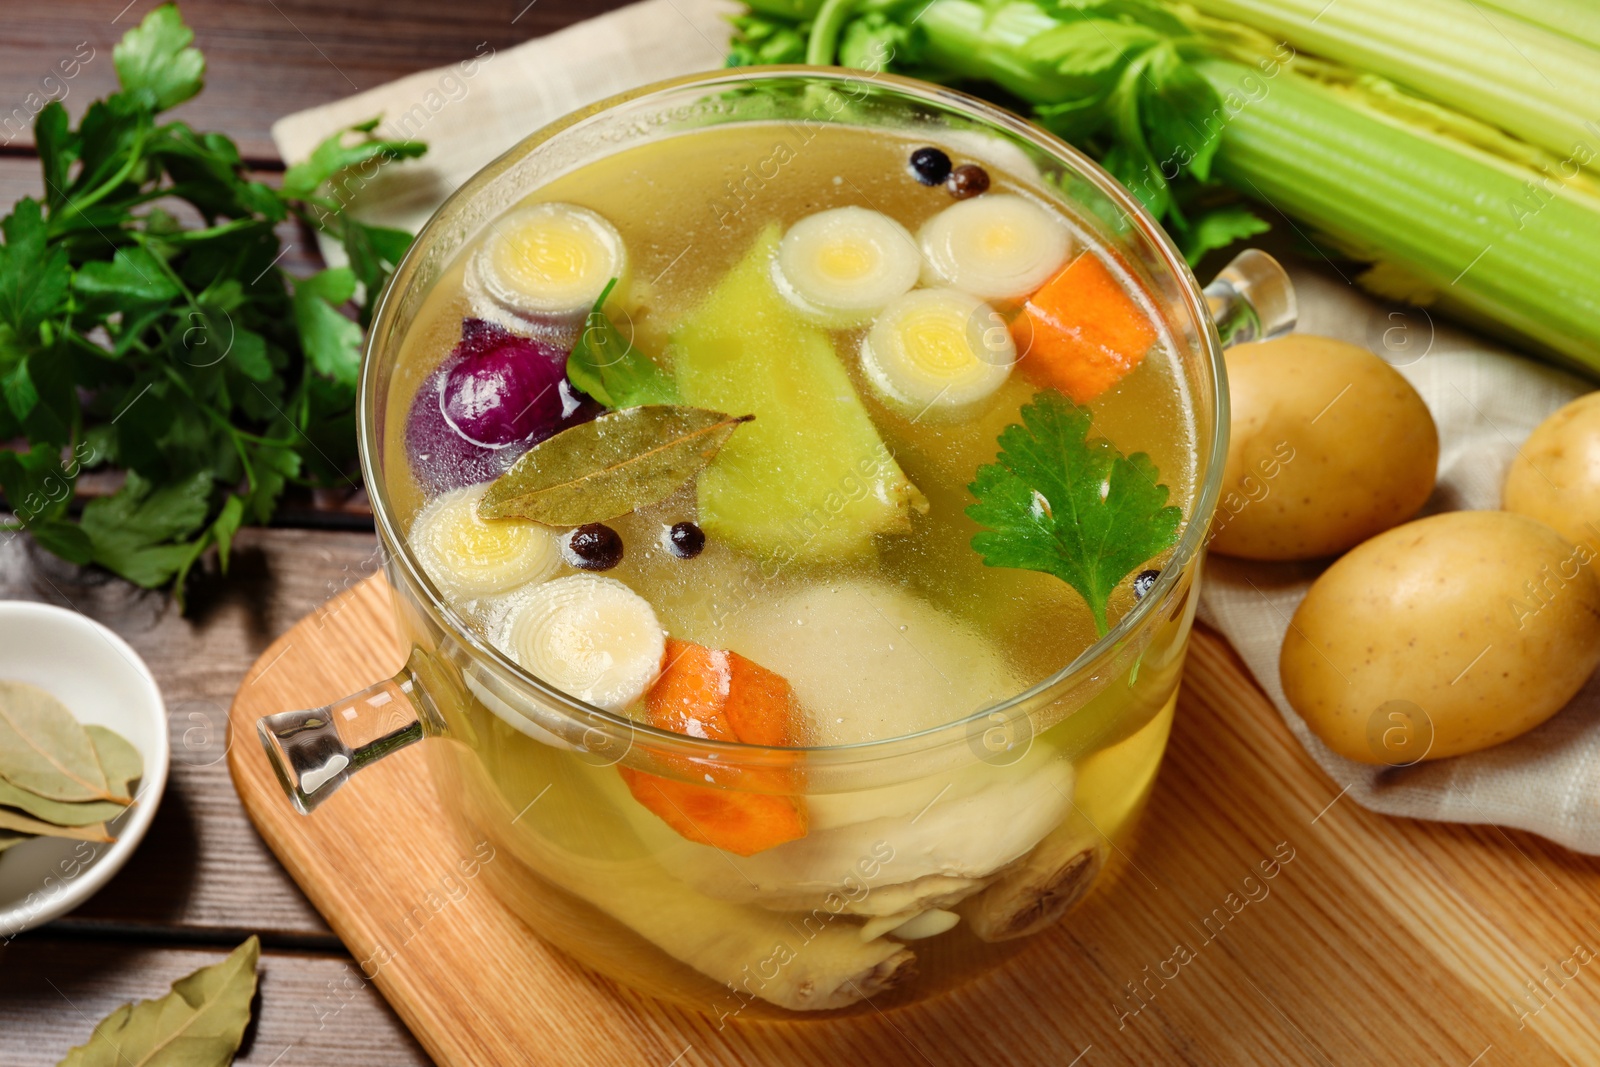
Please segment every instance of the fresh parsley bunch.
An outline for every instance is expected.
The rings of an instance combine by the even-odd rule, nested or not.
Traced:
[[[91,104],[75,130],[60,102],[47,105],[34,122],[44,190],[42,200],[22,199],[0,224],[0,440],[22,444],[0,452],[0,486],[17,521],[47,550],[78,564],[97,563],[147,588],[176,582],[177,591],[206,548],[215,545],[224,570],[233,536],[242,524],[268,522],[287,482],[323,484],[349,479],[354,451],[354,401],[362,327],[339,310],[357,297],[360,322],[411,239],[403,232],[364,225],[344,216],[327,183],[348,168],[421,155],[423,144],[375,138],[375,121],[327,140],[276,189],[248,178],[233,141],[159,116],[202,90],[205,62],[174,5],[153,11],[113,49],[121,91]],[[276,266],[284,253],[274,227],[292,217],[339,238],[349,253],[350,265],[294,280]],[[79,472],[96,467],[121,468],[127,479],[114,495],[91,501],[75,519],[69,509]]]

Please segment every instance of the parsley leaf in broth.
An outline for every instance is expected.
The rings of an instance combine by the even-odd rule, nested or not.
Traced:
[[[1125,456],[1104,438],[1088,438],[1092,414],[1055,391],[1043,391],[1021,409],[1022,424],[1011,424],[1000,433],[997,461],[980,467],[969,489],[977,499],[965,512],[985,529],[972,537],[972,546],[988,566],[1035,570],[1055,575],[1078,591],[1091,609],[1099,635],[1108,632],[1107,610],[1111,594],[1125,577],[1154,556],[1175,544],[1183,517],[1180,509],[1167,503],[1170,492],[1146,453]]]
[[[602,309],[618,280],[613,277],[603,290],[586,318],[583,332],[569,355],[566,366],[567,376],[574,386],[603,405],[614,410],[644,405],[672,405],[680,402],[678,390],[672,379],[632,343],[631,338],[622,332]]]

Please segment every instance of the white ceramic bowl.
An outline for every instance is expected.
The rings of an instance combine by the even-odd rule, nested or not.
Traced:
[[[141,752],[145,771],[135,790],[136,802],[108,825],[116,842],[103,844],[44,837],[18,844],[0,855],[0,939],[69,913],[98,891],[132,854],[150,825],[165,787],[170,755],[165,707],[154,679],[144,661],[115,633],[82,614],[49,605],[22,601],[0,601],[0,678],[36,684],[62,700],[84,724],[99,724],[116,731]]]

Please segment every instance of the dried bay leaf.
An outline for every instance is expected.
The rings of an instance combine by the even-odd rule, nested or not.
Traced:
[[[118,796],[131,797],[131,783],[143,776],[143,760],[139,750],[119,734],[104,726],[90,724],[84,727],[91,741],[110,790]]]
[[[16,786],[50,799],[70,802],[127,798],[110,790],[88,734],[66,706],[43,689],[24,683],[0,680],[0,775]]]
[[[250,1005],[256,989],[259,940],[253,935],[220,963],[203,968],[173,983],[172,991],[160,999],[129,1003],[115,1010],[99,1024],[88,1042],[71,1050],[58,1067],[220,1067],[232,1062],[250,1018]]]
[[[62,826],[81,826],[114,819],[125,810],[125,805],[111,801],[64,802],[52,800],[16,787],[4,779],[0,779],[0,806],[15,808],[33,817]]]
[[[737,427],[754,416],[737,417],[687,406],[647,405],[608,413],[590,422],[571,427],[531,448],[489,488],[477,509],[484,519],[518,517],[558,526],[575,526],[611,519],[664,499],[707,465]]]
[[[107,831],[104,823],[100,822],[79,826],[63,826],[37,819],[8,808],[0,808],[0,830],[11,830],[39,836],[47,836],[105,843],[115,840]]]

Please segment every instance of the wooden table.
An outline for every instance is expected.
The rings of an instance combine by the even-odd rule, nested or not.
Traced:
[[[1388,820],[1357,808],[1300,752],[1270,706],[1243,690],[1225,714],[1193,701],[1181,707],[1173,738],[1175,757],[1157,784],[1151,822],[1136,859],[1153,892],[1175,892],[1198,916],[1231,891],[1239,875],[1214,844],[1218,829],[1248,817],[1268,850],[1281,831],[1305,857],[1283,889],[1275,919],[1232,928],[1200,976],[1161,989],[1123,1040],[1115,1012],[1122,983],[1144,978],[1126,959],[1158,964],[1170,953],[1164,928],[1145,928],[1134,913],[1124,942],[1083,943],[1080,956],[1013,978],[1069,990],[1058,1010],[1079,1015],[1097,1043],[1080,1054],[1081,1063],[1291,1063],[1440,1062],[1452,1067],[1600,1062],[1600,979],[1586,966],[1530,1024],[1562,1038],[1549,1047],[1517,1029],[1517,984],[1569,959],[1573,941],[1600,949],[1600,862],[1515,831]],[[52,1065],[118,1003],[162,994],[168,983],[258,932],[264,944],[257,1018],[238,1063],[266,1065],[407,1065],[429,1061],[266,848],[238,804],[224,761],[226,709],[245,671],[270,641],[315,607],[376,568],[370,522],[298,512],[298,523],[242,534],[229,578],[205,577],[193,588],[191,614],[181,618],[165,595],[141,592],[102,573],[74,568],[14,537],[0,544],[0,596],[66,604],[112,625],[151,663],[170,707],[172,776],[152,832],[126,869],[80,911],[0,947],[0,1066]],[[277,116],[473,53],[482,41],[499,49],[616,5],[616,0],[248,0],[185,0],[183,11],[209,61],[209,89],[180,113],[199,128],[227,131],[258,171],[281,170],[267,130]],[[29,135],[2,125],[62,56],[95,52],[66,89],[73,114],[114,85],[111,45],[156,0],[6,0],[0,11],[0,204],[40,191]],[[875,1063],[953,1063],[939,1029],[971,1022],[946,1018],[926,1032],[885,1036]],[[1308,956],[1272,950],[1334,920],[1348,924]],[[1331,906],[1332,882],[1358,870],[1363,905],[1354,911]],[[1386,1052],[1379,1025],[1407,1027],[1409,1053]],[[1285,811],[1250,815],[1261,792],[1293,794]],[[1224,1003],[1252,1020],[1236,1030],[1208,1025]],[[658,1066],[702,1062],[691,1048],[661,1047]],[[299,271],[316,267],[300,234],[288,261]],[[1396,960],[1417,960],[1412,978],[1396,980]],[[1228,655],[1221,650],[1196,664],[1203,675]],[[1205,676],[1194,679],[1215,691],[1231,683]],[[1209,776],[1214,764],[1240,773]]]

